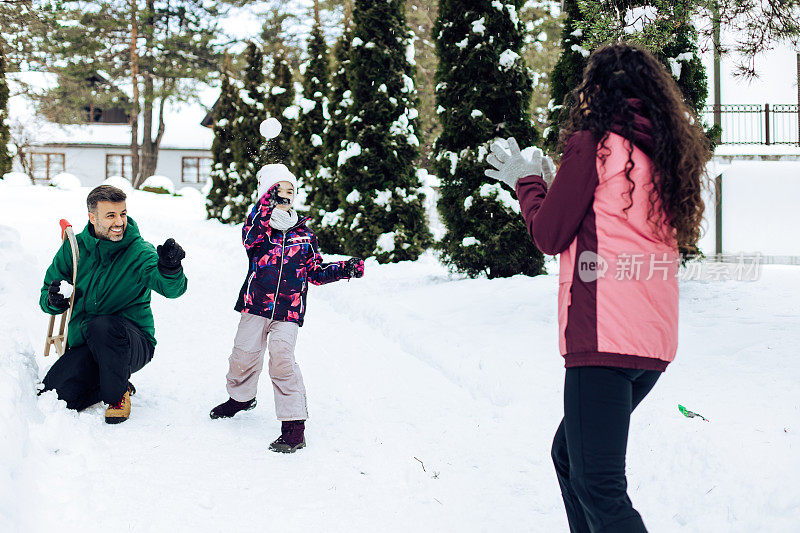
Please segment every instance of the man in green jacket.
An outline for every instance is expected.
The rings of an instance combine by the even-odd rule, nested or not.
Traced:
[[[124,422],[130,415],[130,394],[135,391],[129,381],[130,375],[145,366],[152,358],[156,344],[154,322],[150,304],[152,290],[168,298],[177,298],[186,292],[187,282],[180,262],[186,255],[173,238],[155,248],[141,237],[136,222],[127,216],[125,193],[118,188],[102,185],[89,192],[87,200],[89,222],[84,230],[76,236],[79,252],[74,304],[68,328],[67,350],[52,366],[43,380],[44,390],[54,390],[70,409],[81,410],[100,401],[108,404],[105,417],[107,423]],[[65,240],[46,272],[40,298],[40,307],[48,314],[61,314],[69,305],[68,290],[62,289],[63,284],[72,279],[73,264],[69,241]]]

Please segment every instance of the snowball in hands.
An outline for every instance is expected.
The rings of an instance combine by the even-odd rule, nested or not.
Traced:
[[[73,293],[73,285],[68,282],[69,281],[62,280],[59,287],[59,292],[65,299],[69,299]]]
[[[274,117],[270,117],[263,121],[260,125],[260,133],[267,139],[271,139],[277,137],[280,133],[282,129],[281,123]]]

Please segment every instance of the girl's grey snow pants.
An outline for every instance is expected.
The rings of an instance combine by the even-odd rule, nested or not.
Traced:
[[[229,362],[229,371],[227,375],[227,390],[231,398],[241,402],[250,400],[256,397],[258,379],[263,368],[265,350],[269,351],[269,374],[272,381],[277,418],[281,421],[304,420],[308,418],[306,393],[301,372],[295,360],[294,353],[299,328],[296,323],[271,320],[257,315],[242,313]]]

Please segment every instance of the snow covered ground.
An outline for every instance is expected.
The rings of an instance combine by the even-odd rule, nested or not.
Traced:
[[[66,410],[51,393],[36,398],[35,387],[53,361],[42,356],[46,317],[36,305],[43,273],[59,243],[58,220],[66,217],[81,229],[85,223],[85,189],[70,191],[39,187],[13,187],[0,183],[0,531],[10,531],[399,531],[568,531],[549,452],[551,439],[560,419],[563,369],[556,342],[556,276],[472,280],[450,275],[430,254],[416,262],[381,266],[368,261],[365,278],[310,289],[307,322],[301,331],[297,353],[309,393],[308,448],[290,456],[267,452],[267,445],[279,433],[268,379],[262,379],[258,407],[231,420],[209,420],[208,410],[226,398],[224,379],[238,315],[231,310],[246,268],[237,228],[206,221],[200,195],[177,197],[133,191],[127,205],[146,239],[157,244],[172,235],[187,251],[188,294],[176,301],[153,296],[158,343],[154,361],[131,379],[137,387],[131,420],[118,426],[105,425],[100,404],[79,414]],[[652,532],[786,532],[800,524],[800,267],[769,266],[758,281],[681,282],[681,346],[676,360],[634,415],[629,446],[630,495]],[[678,411],[678,402],[711,420],[686,419]]]

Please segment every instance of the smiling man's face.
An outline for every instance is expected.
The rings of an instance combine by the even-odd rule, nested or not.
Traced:
[[[127,228],[127,210],[125,201],[119,202],[99,201],[94,211],[89,211],[88,215],[90,223],[93,225],[96,238],[117,242],[122,239]]]

